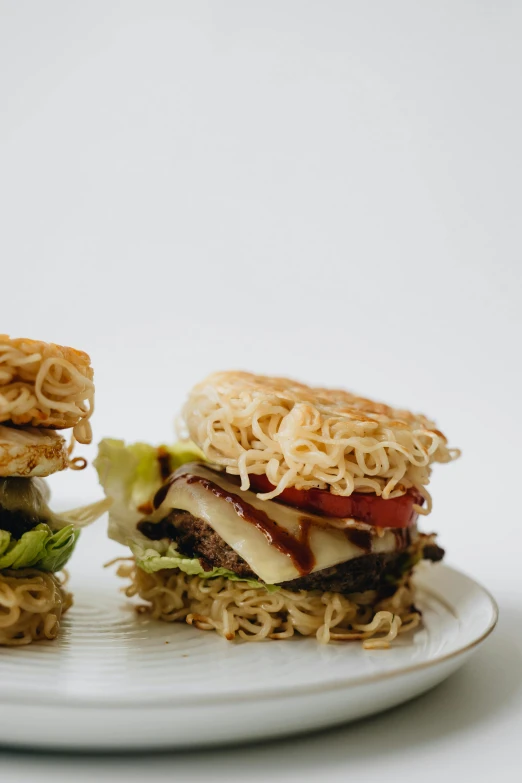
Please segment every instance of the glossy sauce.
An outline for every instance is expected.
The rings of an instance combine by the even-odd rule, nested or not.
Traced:
[[[255,526],[278,551],[290,558],[297,571],[303,576],[311,572],[315,564],[315,558],[310,546],[309,538],[312,520],[304,516],[299,521],[299,536],[295,536],[279,525],[265,512],[256,508],[237,495],[226,491],[212,481],[193,474],[182,474],[174,477],[159,489],[154,498],[153,504],[156,509],[164,502],[171,485],[174,481],[184,478],[188,484],[198,483],[216,496],[223,499],[232,505],[238,515],[246,521]]]
[[[409,547],[412,542],[411,528],[407,527],[408,528],[393,528],[392,531],[395,537],[396,545],[397,550],[402,549]]]
[[[157,454],[156,456],[162,485],[168,480],[172,473],[172,464],[171,457],[164,445],[157,448]],[[152,502],[148,501],[137,507],[137,511],[147,516],[153,513],[154,509],[158,506],[154,506]],[[149,538],[153,538],[150,535]]]
[[[159,466],[160,474],[162,482],[166,481],[172,473],[171,457],[167,450],[164,446],[160,446],[157,450],[157,459]]]
[[[301,576],[309,574],[315,566],[315,557],[310,545],[310,531],[317,524],[317,520],[304,514],[298,520],[299,530],[298,535],[294,535],[281,526],[264,511],[253,506],[238,495],[222,488],[217,484],[203,477],[188,472],[170,475],[154,496],[153,506],[156,510],[163,504],[170,488],[178,479],[184,479],[187,484],[199,484],[217,497],[221,498],[232,505],[238,515],[247,522],[254,525],[278,551],[290,558],[296,569]],[[341,530],[347,540],[367,555],[373,551],[374,532],[357,527],[348,527]],[[142,533],[153,540],[164,538],[175,539],[175,527],[169,522],[153,523],[142,521],[138,526]],[[395,537],[397,551],[405,549],[411,544],[411,528],[387,528]]]
[[[168,481],[163,485],[161,486],[154,496],[153,501],[153,508],[156,510],[161,506],[165,499],[167,495],[171,485],[172,481]]]
[[[345,528],[343,531],[347,539],[354,545],[369,554],[372,550],[372,533],[369,531],[353,527],[351,528]]]

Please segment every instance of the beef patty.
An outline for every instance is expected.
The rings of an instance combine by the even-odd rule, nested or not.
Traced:
[[[137,525],[142,534],[153,540],[168,538],[176,542],[180,552],[187,557],[199,559],[203,569],[208,571],[219,567],[227,569],[244,578],[260,581],[243,558],[232,549],[205,521],[193,516],[187,511],[173,509],[160,523],[142,522]],[[401,574],[410,559],[409,553],[404,551],[363,555],[340,564],[282,583],[281,586],[293,591],[306,590],[332,591],[346,594],[390,587]],[[445,551],[436,545],[430,544],[423,549],[422,557],[435,561],[441,560]]]

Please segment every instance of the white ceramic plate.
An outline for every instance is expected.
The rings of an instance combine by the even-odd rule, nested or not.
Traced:
[[[2,744],[54,749],[107,749],[178,748],[279,737],[361,718],[404,702],[435,686],[461,666],[495,626],[497,615],[496,603],[486,591],[467,576],[442,564],[418,569],[418,604],[424,612],[424,628],[401,638],[391,650],[364,651],[359,643],[340,643],[324,646],[305,638],[257,643],[230,643],[210,632],[199,631],[185,625],[154,622],[137,616],[119,590],[120,582],[111,570],[101,570],[102,555],[113,556],[114,544],[102,543],[103,527],[87,531],[71,565],[75,604],[63,626],[61,640],[22,648],[0,648],[0,735]]]

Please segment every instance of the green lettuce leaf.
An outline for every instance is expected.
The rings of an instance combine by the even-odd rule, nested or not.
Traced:
[[[134,542],[129,542],[130,547],[136,559],[136,563],[140,568],[148,573],[152,573],[160,570],[177,568],[189,575],[197,575],[206,579],[217,577],[225,577],[231,580],[246,582],[249,586],[254,588],[263,587],[270,593],[281,589],[276,585],[268,585],[259,581],[242,578],[226,568],[215,568],[210,571],[204,571],[198,559],[187,558],[180,553],[174,543],[170,543],[165,553],[161,554],[154,549],[144,547]]]
[[[20,515],[23,523],[20,529],[11,528],[15,533],[0,528],[0,570],[9,569],[36,568],[43,571],[56,572],[62,569],[71,556],[80,532],[79,528],[92,523],[110,507],[110,500],[105,498],[92,504],[61,513],[55,513],[48,506],[50,492],[46,482],[40,478],[0,477],[0,509],[15,516]]]
[[[36,568],[43,571],[54,572],[61,570],[69,559],[73,551],[80,532],[71,525],[54,533],[46,523],[41,523],[22,535],[19,539],[13,539],[8,531],[0,530],[0,570],[9,569]]]
[[[163,483],[158,448],[145,443],[137,443],[126,445],[123,440],[105,439],[100,442],[97,456],[93,463],[98,473],[99,480],[107,496],[112,502],[109,514],[109,537],[125,545],[137,535],[136,524],[150,513],[152,509],[147,510],[155,493]],[[204,455],[194,443],[181,441],[173,445],[160,447],[169,457],[171,470],[174,471],[186,462],[204,460]]]
[[[205,571],[197,558],[187,558],[178,551],[175,543],[166,540],[150,541],[137,530],[137,523],[149,516],[152,511],[150,504],[154,495],[163,484],[158,457],[158,448],[144,443],[126,445],[123,440],[103,439],[99,445],[98,455],[93,463],[98,473],[100,482],[112,503],[109,513],[109,536],[120,543],[130,547],[140,568],[149,573],[165,569],[177,568],[190,575],[198,575],[206,579],[221,576],[236,581],[246,582],[253,587],[263,587],[270,592],[281,589],[277,586],[267,585],[259,581],[242,579],[230,570],[221,568]],[[203,453],[191,441],[161,447],[168,452],[172,471],[191,461],[205,461]]]

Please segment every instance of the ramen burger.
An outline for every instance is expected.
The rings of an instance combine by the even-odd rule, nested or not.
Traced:
[[[59,575],[72,553],[81,527],[99,517],[108,506],[106,500],[65,513],[56,513],[48,506],[50,494],[43,478],[68,467],[80,469],[86,464],[81,458],[72,459],[64,437],[57,430],[71,429],[77,441],[87,444],[92,438],[89,420],[93,409],[94,399],[93,371],[87,354],[70,348],[27,339],[13,339],[0,334],[0,645],[23,645],[39,639],[54,639],[58,633],[62,615],[70,607],[72,600]]]
[[[103,441],[96,462],[102,484],[112,500],[109,536],[131,547],[134,562],[120,567],[120,574],[132,578],[127,595],[140,595],[154,617],[166,621],[183,621],[205,630],[214,630],[229,640],[285,639],[297,634],[316,637],[322,643],[338,640],[363,640],[365,647],[387,647],[396,636],[420,624],[411,581],[413,569],[421,559],[439,561],[444,554],[432,535],[420,532],[417,521],[432,509],[427,487],[433,462],[450,462],[458,453],[448,449],[445,436],[425,417],[359,397],[346,391],[309,387],[288,379],[259,376],[241,372],[219,372],[193,388],[182,412],[190,440],[158,450],[141,443],[126,447],[121,441]]]

